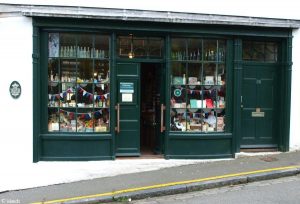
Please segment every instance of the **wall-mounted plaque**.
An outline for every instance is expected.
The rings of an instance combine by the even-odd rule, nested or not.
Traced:
[[[19,82],[15,81],[13,81],[10,85],[9,89],[10,93],[11,96],[15,99],[19,98],[21,94],[21,84],[20,86]]]

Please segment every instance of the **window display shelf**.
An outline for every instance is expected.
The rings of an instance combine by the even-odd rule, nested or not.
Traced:
[[[104,35],[84,34],[86,35],[63,33],[49,33],[49,39],[48,62],[48,131],[53,132],[57,131],[62,132],[107,132],[110,128],[110,79],[109,46],[109,37]]]
[[[194,132],[224,132],[225,122],[221,118],[225,119],[225,113],[226,109],[225,104],[226,92],[225,47],[225,41],[221,40],[207,40],[195,38],[175,38],[171,40],[172,44],[171,59],[171,66],[170,103],[171,131]],[[217,123],[218,119],[220,124]]]

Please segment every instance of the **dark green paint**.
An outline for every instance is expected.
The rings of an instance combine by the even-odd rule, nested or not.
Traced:
[[[97,137],[93,137],[85,136],[88,138],[78,137],[69,138],[67,137],[42,137],[41,142],[42,147],[41,160],[97,160],[111,158],[110,151],[106,150],[110,145],[111,142],[109,137],[105,139]],[[60,155],[64,155],[63,157]]]
[[[118,97],[116,102],[120,104],[120,132],[116,134],[116,156],[140,156],[140,64],[134,63],[117,63],[116,69],[117,71]],[[128,93],[121,93],[120,86],[121,83],[132,83],[133,87],[134,93],[129,93],[132,97],[132,101],[130,102],[123,101],[123,95]]]
[[[275,117],[278,115],[278,106],[277,101],[280,100],[278,93],[279,90],[276,84],[279,84],[278,77],[278,71],[279,67],[275,65],[252,65],[243,65],[242,84],[241,115],[241,148],[266,147],[277,147],[277,138],[279,118]],[[264,117],[252,117],[259,113],[254,114],[252,113],[257,111],[256,108],[260,109],[259,111],[264,113]]]
[[[118,90],[117,62],[138,64],[147,62],[160,63],[164,66],[164,78],[162,77],[162,85],[165,98],[160,102],[166,104],[165,117],[166,132],[161,137],[161,147],[166,159],[175,158],[222,158],[233,157],[234,152],[240,152],[241,136],[241,124],[242,114],[240,104],[242,77],[244,63],[241,56],[243,39],[269,39],[278,41],[281,46],[280,59],[278,64],[280,72],[278,80],[281,97],[278,106],[279,117],[285,122],[278,124],[278,143],[280,151],[288,151],[289,145],[289,128],[290,106],[292,39],[291,29],[237,26],[203,25],[173,23],[137,22],[88,19],[44,18],[34,18],[33,49],[33,103],[34,109],[33,146],[33,161],[68,160],[92,160],[115,159],[119,144],[129,147],[124,153],[134,156],[139,155],[139,139],[136,135],[136,141],[119,141],[118,136],[113,129],[116,124],[116,113],[113,106],[117,104],[119,97]],[[102,33],[111,35],[110,49],[111,55],[110,63],[111,85],[111,132],[103,135],[75,135],[54,133],[47,135],[47,104],[47,85],[47,71],[41,68],[47,67],[47,31],[67,32]],[[180,37],[221,38],[227,40],[226,79],[226,126],[225,133],[201,134],[194,133],[174,134],[169,132],[170,128],[170,108],[169,104],[170,98],[170,76],[171,62],[170,37]],[[165,38],[165,59],[119,59],[116,54],[116,35],[130,34],[146,36],[159,36]],[[121,124],[123,128],[130,128],[130,125]],[[137,116],[139,112],[137,108],[133,115]],[[139,84],[137,76],[135,83]],[[80,149],[78,143],[83,143]],[[138,131],[136,124],[134,128]],[[66,145],[66,149],[61,148]]]

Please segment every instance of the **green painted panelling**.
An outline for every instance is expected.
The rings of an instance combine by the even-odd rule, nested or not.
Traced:
[[[182,139],[171,139],[169,140],[169,144],[168,155],[176,156],[185,155],[203,155],[201,156],[208,155],[226,155],[231,154],[231,146],[232,142],[231,139],[222,139],[214,140],[216,139],[208,140],[203,140],[199,139],[197,140],[193,140],[181,138]]]
[[[120,113],[120,118],[121,122],[123,120],[137,120],[136,115],[140,113],[140,111],[141,110],[137,109],[136,105],[126,105],[128,106],[123,106],[121,110],[120,111],[121,115]],[[131,113],[129,114],[124,114],[126,113]]]
[[[139,71],[138,67],[134,66],[133,67],[131,63],[126,64],[128,63],[122,63],[121,66],[118,66],[117,73],[118,76],[132,76],[130,77],[134,76],[138,77],[139,75]]]
[[[41,157],[62,157],[60,158],[69,157],[84,157],[89,158],[87,157],[106,156],[111,156],[111,152],[110,147],[111,140],[86,140],[88,141],[82,140],[76,140],[72,141],[68,140],[42,140],[41,144],[42,146],[42,150]]]
[[[139,137],[139,131],[133,130],[124,130],[123,132],[122,130],[123,137],[119,137],[117,141],[117,146],[120,146],[122,148],[126,148],[139,149],[139,139],[137,139],[137,134]]]
[[[120,121],[120,128],[122,131],[125,130],[123,131],[128,130],[126,131],[131,130],[136,130],[136,127],[139,126],[140,121],[136,120],[132,121],[126,120],[124,121]]]

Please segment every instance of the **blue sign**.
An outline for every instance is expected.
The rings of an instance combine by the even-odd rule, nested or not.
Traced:
[[[120,82],[120,93],[134,93],[134,83],[130,82]]]

